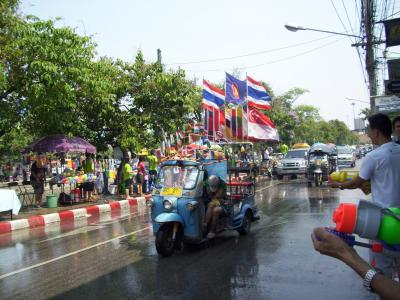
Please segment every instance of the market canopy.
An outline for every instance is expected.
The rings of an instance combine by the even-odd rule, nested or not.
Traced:
[[[31,151],[34,152],[55,152],[59,153],[64,152],[91,153],[96,153],[96,147],[91,144],[83,139],[79,137],[69,137],[65,135],[61,134],[56,134],[43,137],[33,143],[25,148],[24,151],[27,152]]]

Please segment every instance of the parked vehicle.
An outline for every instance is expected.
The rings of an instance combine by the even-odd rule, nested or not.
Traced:
[[[282,179],[284,175],[296,176],[299,175],[307,175],[307,157],[309,148],[298,148],[296,149],[292,149],[288,151],[283,159],[279,162],[278,162],[276,170],[278,179]]]
[[[308,165],[307,172],[308,186],[311,187],[313,183],[317,186],[320,186],[323,182],[328,181],[329,174],[337,170],[337,152],[336,147],[327,145],[325,144],[319,143],[313,145],[310,149],[308,153]]]
[[[232,179],[227,171],[228,164],[226,160],[221,161],[209,160],[198,161],[184,160],[170,160],[161,164],[157,182],[151,199],[146,202],[147,206],[151,207],[151,216],[153,224],[153,232],[156,237],[155,241],[157,252],[163,256],[169,256],[173,254],[174,250],[182,247],[185,243],[198,244],[208,241],[202,226],[204,222],[206,210],[204,181],[211,175],[217,175],[227,183],[227,195],[223,202],[224,213],[217,226],[217,233],[226,230],[235,230],[242,234],[248,234],[251,228],[251,223],[258,218],[257,209],[254,198],[255,188],[255,182],[251,175],[239,182]]]
[[[355,154],[349,146],[337,146],[338,156],[338,165],[341,166],[349,166],[353,168],[355,166],[356,158]]]

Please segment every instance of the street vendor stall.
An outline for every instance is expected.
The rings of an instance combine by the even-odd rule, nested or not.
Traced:
[[[67,153],[88,153],[92,154],[96,153],[96,147],[79,137],[71,137],[61,134],[56,134],[43,137],[39,139],[24,149],[25,152],[46,153],[57,153],[61,161],[62,166],[61,169],[63,173],[55,176],[50,180],[51,189],[56,184],[61,187],[61,196],[62,200],[71,199],[69,202],[73,205],[72,199],[80,199],[80,193],[77,192],[76,185],[87,182],[92,182],[95,178],[94,174],[90,174],[77,173],[73,170],[68,168],[64,169],[65,160]],[[69,192],[73,197],[65,193],[65,184],[69,184],[70,188]],[[75,189],[71,189],[73,185]]]

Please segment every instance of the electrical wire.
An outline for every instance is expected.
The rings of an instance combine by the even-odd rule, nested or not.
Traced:
[[[338,12],[334,3],[333,0],[330,0],[331,3],[334,9],[336,14],[340,21],[346,33],[350,33],[349,32],[341,18],[339,13]],[[351,41],[351,37],[349,37],[350,39]]]
[[[290,48],[301,46],[307,44],[313,43],[322,40],[327,39],[331,37],[335,36],[335,34],[332,34],[332,35],[304,42],[290,45],[278,48],[271,49],[255,52],[234,56],[222,58],[217,58],[213,59],[203,60],[184,62],[166,63],[165,66],[181,65],[196,64],[214,62],[230,60],[246,57],[259,55],[267,53],[274,52]]]
[[[394,17],[392,16],[396,15],[400,13],[400,11],[396,11],[398,12],[393,13],[390,15],[386,17],[386,19],[385,20],[381,20],[378,22],[386,21],[387,19],[387,18]],[[395,2],[393,2],[393,12],[394,10],[394,6]]]
[[[342,2],[342,5],[345,11],[346,16],[352,33],[353,34],[355,35],[355,32],[351,23],[348,13],[347,9],[344,3],[344,0],[340,1]]]
[[[361,54],[359,49],[357,46],[356,49],[357,53],[361,68],[361,70],[366,87],[368,90],[368,83],[366,71],[365,67],[361,58]],[[345,12],[348,22],[353,34],[355,34],[355,30],[353,28],[349,17],[348,12],[343,0],[342,0],[342,4],[345,11]],[[336,13],[344,28],[346,31],[346,28],[343,23],[334,4],[331,0],[331,3],[334,8]],[[355,10],[357,13],[358,9],[357,0],[355,2]],[[360,21],[360,33],[362,27]]]
[[[337,39],[332,42],[327,43],[318,47],[299,53],[295,55],[286,57],[284,58],[271,61],[255,65],[239,67],[235,68],[235,69],[239,70],[243,70],[255,68],[284,61],[302,56],[328,46],[346,38],[347,37],[342,37],[338,39]],[[226,68],[225,70],[221,69],[198,70],[189,70],[191,69],[185,71],[196,72],[217,72],[226,71]]]

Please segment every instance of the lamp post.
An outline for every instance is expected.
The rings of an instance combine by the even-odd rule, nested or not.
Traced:
[[[356,130],[356,125],[355,110],[355,102],[350,103],[352,104],[353,108],[353,116],[354,130]]]
[[[369,84],[370,102],[369,101],[371,112],[374,113],[375,111],[375,102],[374,98],[376,95],[376,76],[375,72],[376,66],[374,51],[372,45],[381,43],[382,41],[377,42],[373,40],[372,28],[372,24],[368,21],[368,25],[369,26],[365,25],[366,29],[366,43],[356,43],[351,46],[365,46],[366,52],[366,56],[365,61]],[[364,39],[363,37],[356,35],[349,34],[311,28],[286,24],[285,27],[288,31],[296,32],[299,30],[303,30],[314,31],[333,34],[358,38],[362,40]]]
[[[362,39],[362,37],[361,36],[344,33],[340,33],[331,31],[316,29],[312,28],[308,28],[300,26],[286,24],[284,25],[286,29],[293,32],[297,32],[299,30],[304,30],[320,32],[346,36],[359,38]]]

